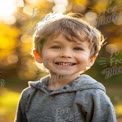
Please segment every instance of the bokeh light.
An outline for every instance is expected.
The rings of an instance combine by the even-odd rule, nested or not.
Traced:
[[[4,21],[9,24],[12,24],[16,22],[16,19],[13,14],[15,14],[13,13],[17,11],[17,9],[15,4],[15,0],[0,0],[0,20],[3,21]]]

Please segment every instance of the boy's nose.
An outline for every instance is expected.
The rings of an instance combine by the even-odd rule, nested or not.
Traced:
[[[72,51],[69,49],[62,49],[60,53],[60,56],[63,57],[71,58],[72,56]]]

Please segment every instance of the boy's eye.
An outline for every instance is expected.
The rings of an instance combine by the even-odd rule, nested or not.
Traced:
[[[83,50],[83,48],[79,47],[74,47],[74,50]]]
[[[51,46],[51,48],[56,49],[61,49],[61,47],[57,45],[53,46]]]

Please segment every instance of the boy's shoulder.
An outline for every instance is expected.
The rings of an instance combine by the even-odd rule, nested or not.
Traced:
[[[35,93],[36,91],[37,90],[41,88],[39,87],[43,87],[44,82],[42,81],[47,81],[49,77],[49,76],[50,75],[46,76],[38,80],[34,81],[28,81],[28,87],[24,89],[23,89],[22,93],[23,97],[29,96]]]
[[[93,78],[88,75],[81,75],[81,77],[77,80],[79,80],[78,83],[76,83],[78,91],[77,92],[76,97],[78,101],[84,101],[85,103],[89,103],[91,100],[96,101],[102,100],[100,101],[103,102],[110,103],[110,100],[107,94],[106,95],[106,90],[103,84],[97,81]]]
[[[22,98],[25,99],[32,95],[35,91],[37,89],[32,88],[34,87],[29,86],[28,87],[22,90],[21,95]]]
[[[72,86],[76,89],[79,89],[79,91],[88,90],[92,90],[90,89],[94,90],[92,89],[98,90],[98,89],[103,91],[106,92],[106,90],[103,84],[99,82],[90,76],[85,74],[82,74],[81,76],[77,78],[73,84],[75,86]]]

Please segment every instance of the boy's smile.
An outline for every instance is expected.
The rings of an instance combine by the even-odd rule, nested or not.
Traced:
[[[56,64],[56,66],[55,67],[60,70],[68,70],[66,71],[71,72],[69,70],[74,67],[76,63],[66,62],[59,62],[54,64]]]
[[[90,52],[89,45],[88,41],[81,42],[79,41],[70,41],[65,38],[61,33],[60,35],[55,38],[54,38],[51,40],[47,40],[44,44],[42,50],[42,61],[45,67],[49,70],[51,74],[64,75],[71,75],[75,74],[79,75],[79,73],[84,71],[94,63],[94,61],[91,57],[90,59]]]
[[[71,58],[71,60],[69,57],[69,59],[65,57],[66,58],[59,58],[55,59],[54,63],[58,66],[57,67],[64,69],[62,68],[66,69],[64,68],[70,68],[75,65],[76,65],[76,61]]]

